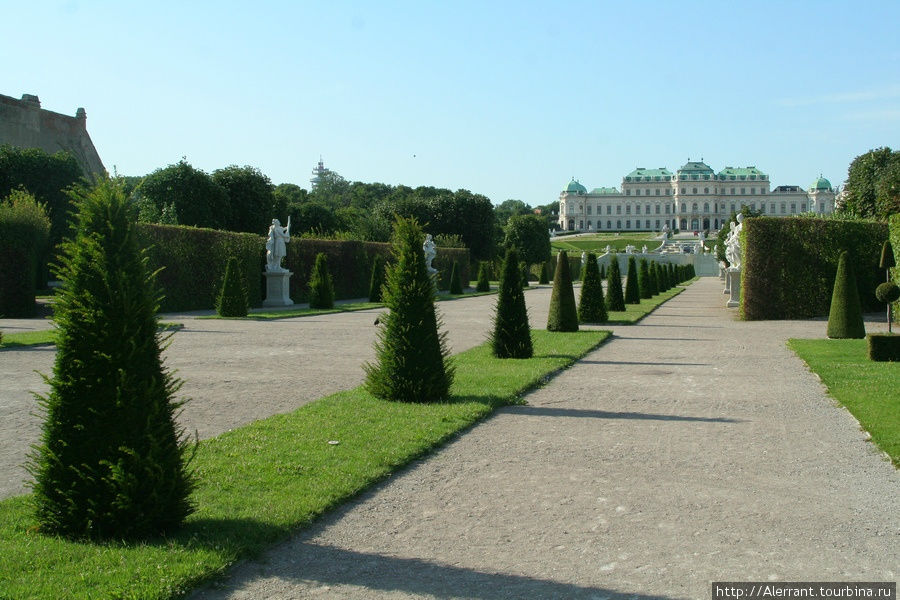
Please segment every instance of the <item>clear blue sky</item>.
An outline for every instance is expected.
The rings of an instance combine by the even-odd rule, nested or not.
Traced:
[[[86,107],[88,130],[106,167],[127,175],[142,175],[186,157],[193,166],[209,171],[232,164],[256,166],[273,180],[309,186],[310,172],[319,158],[348,180],[470,189],[499,202],[513,197],[534,205],[552,202],[573,175],[588,187],[619,186],[624,175],[636,167],[676,169],[688,159],[704,158],[713,168],[754,165],[770,175],[773,185],[807,185],[822,172],[835,186],[844,181],[850,160],[876,146],[900,147],[900,1],[727,3],[723,2],[370,2],[40,1],[0,0],[0,95],[38,94],[44,108],[73,116],[77,107]]]

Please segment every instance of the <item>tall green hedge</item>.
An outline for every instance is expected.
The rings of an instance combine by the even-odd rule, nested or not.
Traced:
[[[35,285],[44,263],[51,229],[51,223],[44,206],[35,200],[34,196],[21,190],[14,190],[6,200],[0,201],[0,315],[8,317],[32,317],[35,313]]]
[[[742,315],[746,320],[790,319],[828,316],[839,256],[846,249],[853,264],[863,312],[878,311],[882,309],[874,295],[875,286],[885,278],[878,266],[882,244],[888,235],[888,225],[884,223],[801,217],[793,218],[758,217],[744,220],[742,235],[743,258],[742,269]]]

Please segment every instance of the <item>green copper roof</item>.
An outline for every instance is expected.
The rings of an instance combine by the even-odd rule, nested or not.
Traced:
[[[711,175],[715,172],[707,165],[701,161],[690,161],[677,170],[679,175]]]
[[[671,181],[673,174],[664,167],[656,169],[646,169],[642,167],[639,167],[634,170],[625,176],[625,181],[633,182],[642,181],[646,182],[655,181]]]
[[[566,187],[564,191],[568,193],[586,193],[587,189],[577,181],[573,178]]]
[[[615,187],[600,187],[593,189],[590,193],[593,195],[622,195]]]
[[[810,191],[819,190],[831,190],[832,186],[829,180],[821,176],[821,173],[819,177],[811,184],[809,189]]]
[[[729,181],[765,180],[768,176],[754,166],[750,166],[742,168],[731,167],[729,166],[721,170],[717,175],[718,180]]]

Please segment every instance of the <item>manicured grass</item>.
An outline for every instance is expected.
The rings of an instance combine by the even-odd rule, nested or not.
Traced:
[[[493,358],[486,344],[453,357],[457,370],[449,404],[406,404],[381,401],[358,389],[336,394],[304,406],[290,414],[273,416],[200,443],[194,464],[199,484],[193,498],[198,510],[179,531],[169,537],[138,543],[77,543],[37,534],[27,495],[0,502],[0,598],[170,598],[220,574],[235,561],[255,555],[396,470],[433,449],[503,405],[518,402],[522,393],[542,383],[550,373],[569,365],[605,340],[609,332],[552,333],[534,330],[535,357],[527,360],[501,360]]]
[[[867,356],[866,339],[811,340],[807,339],[790,339],[788,345],[821,379],[833,397],[850,411],[871,436],[873,442],[889,455],[894,465],[900,468],[900,363],[870,361]]]
[[[591,251],[602,254],[606,246],[623,251],[629,245],[633,245],[640,249],[644,244],[651,248],[657,248],[662,241],[653,239],[656,234],[630,234],[626,237],[609,234],[596,234],[596,235],[567,238],[557,238],[551,239],[551,248],[554,253],[564,250],[568,252],[574,252]]]
[[[3,332],[2,342],[0,340],[0,349],[29,346],[52,345],[56,344],[56,329],[47,329],[45,330],[14,333]],[[160,322],[160,330],[174,330],[181,329],[184,325],[173,323],[164,323]]]
[[[363,310],[382,307],[383,303],[360,302],[354,303],[337,304],[331,309],[318,309],[302,308],[271,311],[256,311],[252,312],[246,317],[221,317],[216,314],[198,317],[200,319],[232,319],[255,320],[267,320],[320,315]]]

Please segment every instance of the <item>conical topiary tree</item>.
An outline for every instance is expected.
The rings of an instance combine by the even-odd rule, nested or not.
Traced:
[[[382,287],[384,283],[384,260],[381,255],[375,254],[373,261],[370,279],[369,294],[369,302],[382,302]]]
[[[658,264],[654,261],[648,261],[649,281],[651,296],[656,296],[661,292],[658,274]]]
[[[642,258],[640,262],[638,273],[638,285],[640,292],[640,298],[645,299],[651,298],[653,294],[653,289],[649,265],[648,261]]]
[[[551,295],[547,327],[547,331],[564,331],[569,332],[578,330],[578,317],[567,252],[561,251],[558,255],[556,268]]]
[[[314,267],[309,282],[309,302],[310,308],[317,309],[330,309],[334,307],[334,292],[333,283],[327,265],[327,257],[325,253],[318,253],[315,262]]]
[[[667,290],[667,288],[662,266],[659,262],[653,261],[652,264],[654,278],[654,282],[656,286],[657,294],[662,293]]]
[[[103,180],[90,190],[83,189],[71,194],[76,207],[74,238],[63,243],[61,262],[54,272],[64,284],[55,297],[55,319],[58,327],[56,360],[48,396],[40,398],[45,415],[40,442],[31,454],[28,470],[34,476],[33,501],[40,530],[70,538],[103,540],[153,536],[177,527],[194,510],[189,497],[195,483],[188,467],[191,446],[174,420],[182,402],[173,398],[181,384],[163,367],[161,356],[164,340],[158,332],[156,314],[161,298],[137,238],[136,211],[117,182]]]
[[[608,321],[608,315],[602,285],[602,281],[597,263],[596,256],[592,253],[588,253],[585,266],[578,311],[580,323],[602,323]]]
[[[879,263],[880,268],[885,269],[886,278],[885,282],[890,281],[890,269],[896,266],[896,263],[891,243],[888,239],[883,244],[882,250]]]
[[[424,234],[415,219],[398,217],[394,225],[392,240],[392,252],[395,260],[386,270],[386,280],[383,300],[390,311],[380,319],[381,325],[375,345],[376,361],[363,366],[366,372],[366,388],[371,394],[383,399],[408,402],[439,402],[448,398],[454,372],[444,331],[439,333],[441,322],[436,313],[434,284],[426,269],[425,258],[422,250]]]
[[[490,291],[490,284],[489,263],[486,261],[480,261],[479,268],[476,291],[481,292],[486,292]]]
[[[640,304],[641,290],[639,286],[639,270],[634,256],[630,256],[628,260],[628,272],[626,275],[626,281],[624,297],[625,304]]]
[[[463,288],[460,275],[458,262],[454,260],[451,271],[449,291],[452,294],[458,295],[463,293]]]
[[[541,262],[541,268],[539,276],[539,284],[549,284],[549,265],[547,261]]]
[[[607,289],[606,293],[607,307],[608,311],[625,311],[625,303],[622,286],[621,276],[618,259],[616,255],[612,255],[610,264],[607,275]]]
[[[606,266],[604,265],[600,267],[600,276],[601,280],[605,280],[607,275],[606,270]]]
[[[493,327],[490,339],[493,355],[498,358],[532,358],[533,348],[523,289],[520,281],[519,260],[518,252],[513,248],[509,248],[506,254],[502,269]]]
[[[247,293],[238,266],[237,258],[232,256],[228,259],[225,272],[215,308],[218,315],[224,317],[246,317],[249,311],[249,305]]]
[[[843,251],[840,256],[834,285],[827,327],[827,337],[834,339],[853,338],[865,338],[865,331],[858,289],[852,263],[848,258],[848,251]]]

